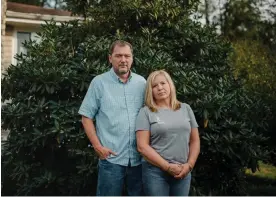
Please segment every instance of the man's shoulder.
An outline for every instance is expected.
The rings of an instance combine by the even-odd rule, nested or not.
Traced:
[[[110,76],[109,72],[108,71],[101,74],[95,76],[92,81],[95,81],[93,82],[98,83],[104,80],[105,78]]]
[[[145,78],[142,76],[133,72],[131,73],[133,78],[138,81],[141,81],[146,82]]]

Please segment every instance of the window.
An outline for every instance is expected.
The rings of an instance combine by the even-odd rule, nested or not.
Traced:
[[[29,32],[22,30],[24,31],[14,31],[13,38],[12,60],[11,59],[12,64],[16,65],[18,63],[16,57],[15,59],[16,54],[27,54],[27,50],[23,45],[24,42],[27,41],[32,40],[38,43],[39,43],[41,39],[37,34],[36,32]]]
[[[25,41],[29,41],[31,38],[31,33],[29,32],[17,32],[17,52],[18,54],[22,53],[25,54],[27,53],[27,49],[23,46],[23,44]]]

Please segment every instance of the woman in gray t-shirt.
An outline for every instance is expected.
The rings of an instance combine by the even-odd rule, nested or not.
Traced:
[[[146,106],[141,109],[137,118],[136,125],[137,146],[144,159],[143,166],[143,185],[146,196],[187,196],[189,193],[191,178],[191,171],[197,159],[200,149],[200,142],[197,123],[193,112],[190,106],[185,103],[181,103],[177,100],[175,87],[171,78],[168,73],[163,70],[152,72],[147,80],[145,100]]]

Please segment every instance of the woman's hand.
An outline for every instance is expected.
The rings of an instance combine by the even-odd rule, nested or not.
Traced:
[[[190,171],[190,167],[188,163],[183,164],[182,165],[181,164],[182,168],[181,172],[177,175],[173,176],[177,179],[181,179],[187,176],[187,175]]]
[[[180,164],[174,164],[170,163],[167,171],[168,171],[169,174],[173,176],[179,175],[182,171],[182,165]]]

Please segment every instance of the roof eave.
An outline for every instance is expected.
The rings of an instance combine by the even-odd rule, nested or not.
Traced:
[[[71,16],[50,15],[39,14],[31,13],[24,13],[7,10],[6,15],[6,22],[7,24],[12,23],[20,23],[39,24],[45,24],[45,21],[51,21],[52,19],[58,23],[73,20],[84,20],[84,18],[83,17]]]

